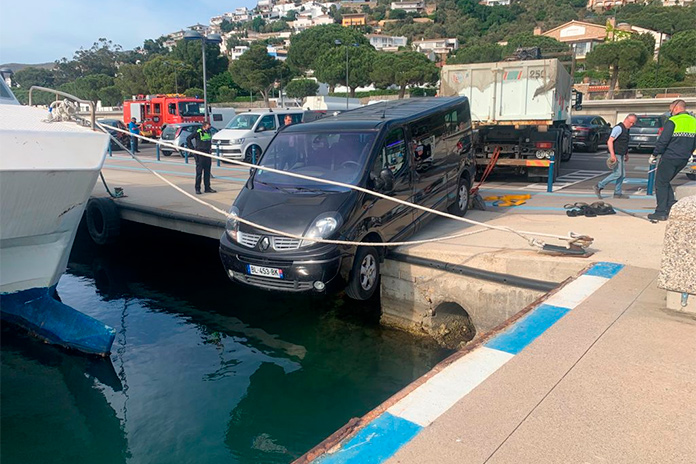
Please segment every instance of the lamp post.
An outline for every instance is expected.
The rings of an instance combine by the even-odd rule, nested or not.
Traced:
[[[164,64],[166,64],[168,66],[172,66],[174,70],[175,76],[175,93],[178,94],[178,72],[177,74],[178,63],[172,63],[168,61],[165,61]]]
[[[197,31],[189,30],[184,33],[184,40],[201,40],[202,53],[203,73],[204,106],[205,121],[209,121],[207,94],[207,84],[206,61],[205,47],[206,43],[212,43],[219,44],[223,41],[219,34],[210,34],[206,36]]]
[[[346,110],[350,109],[349,108],[349,84],[348,80],[349,74],[348,47],[348,44],[345,45],[346,55]],[[333,42],[338,46],[342,45],[342,40],[337,39]],[[353,43],[352,46],[357,47],[360,45],[356,43]]]

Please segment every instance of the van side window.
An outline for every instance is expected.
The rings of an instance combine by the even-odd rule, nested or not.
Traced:
[[[292,121],[291,124],[298,124],[302,122],[302,113],[293,113],[291,114],[278,114],[279,123],[281,127],[286,125],[285,124],[285,117],[290,116]]]
[[[223,115],[221,114],[213,114],[213,121],[222,121],[223,119]]]
[[[406,170],[408,157],[406,149],[407,149],[403,129],[399,128],[391,131],[386,138],[384,145],[372,168],[372,172],[375,176],[379,176],[380,172],[385,169],[389,169],[393,173],[395,177]]]
[[[168,106],[168,110],[169,114],[174,115],[176,115],[176,103],[169,103]]]
[[[276,129],[275,114],[270,114],[272,115],[266,115],[262,117],[257,128],[264,127],[266,131],[274,130]]]

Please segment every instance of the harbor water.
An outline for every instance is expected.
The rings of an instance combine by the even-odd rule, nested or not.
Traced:
[[[424,373],[449,354],[431,342],[378,326],[378,302],[354,302],[340,296],[327,297],[278,295],[234,285],[224,276],[215,241],[139,226],[129,226],[116,247],[97,248],[82,230],[72,251],[69,268],[57,287],[61,301],[114,327],[117,333],[110,359],[87,357],[42,343],[7,324],[2,324],[0,461],[9,463],[289,463],[355,417],[361,416]]]

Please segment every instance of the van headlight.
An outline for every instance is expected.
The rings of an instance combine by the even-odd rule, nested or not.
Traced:
[[[232,139],[231,142],[230,140],[231,144],[243,144],[245,140],[245,138],[240,138],[236,139]]]
[[[239,211],[236,206],[232,206],[229,211],[229,215],[226,222],[226,232],[230,238],[235,242],[239,241],[238,240],[239,221],[237,219],[239,215]]]
[[[313,238],[324,239],[329,237],[342,225],[342,219],[340,214],[336,212],[328,212],[320,215],[315,219],[304,235],[305,239],[300,244],[301,247],[308,246],[315,244],[316,242],[309,239]]]

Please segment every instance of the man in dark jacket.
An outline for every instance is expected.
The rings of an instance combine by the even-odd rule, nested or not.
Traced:
[[[671,208],[676,201],[670,181],[687,165],[690,157],[696,148],[696,119],[686,112],[686,105],[684,100],[675,100],[670,106],[670,112],[671,116],[665,124],[650,160],[651,164],[656,163],[659,156],[659,162],[655,177],[657,204],[655,212],[648,215],[649,220],[662,221],[667,220]]]
[[[637,122],[637,116],[632,113],[626,116],[624,120],[613,128],[607,143],[611,164],[613,164],[612,173],[593,187],[593,189],[598,198],[602,199],[601,191],[611,182],[615,183],[613,198],[628,198],[627,195],[622,194],[622,186],[625,176],[625,164],[628,160],[629,129]]]
[[[205,193],[215,193],[216,191],[212,189],[210,184],[211,172],[211,158],[203,155],[195,154],[196,171],[195,182],[195,194],[201,194],[201,177],[203,177],[204,189]],[[186,142],[187,147],[202,152],[211,154],[212,136],[210,129],[210,123],[206,121],[202,126],[193,132],[187,137]]]

